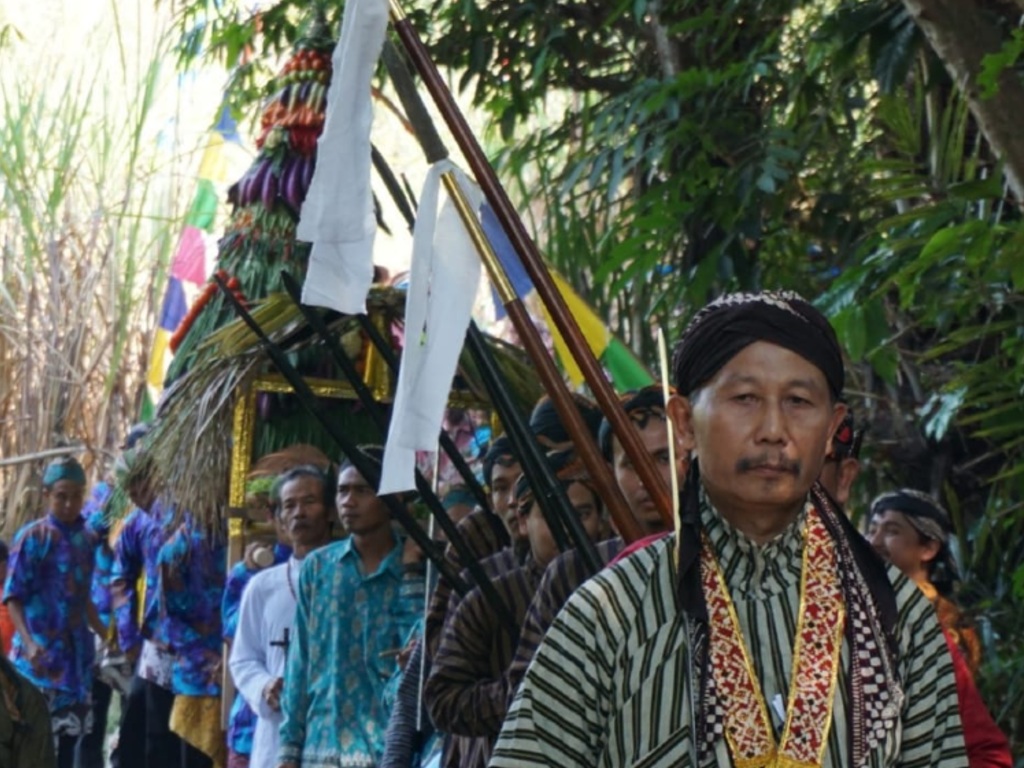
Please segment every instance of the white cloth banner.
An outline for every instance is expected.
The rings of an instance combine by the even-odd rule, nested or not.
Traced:
[[[414,489],[416,450],[436,451],[448,397],[479,285],[481,264],[468,232],[451,200],[446,200],[438,216],[440,174],[453,171],[475,212],[481,208],[482,196],[478,188],[450,161],[444,160],[431,167],[422,191],[414,233],[413,252],[405,315],[405,338],[395,400],[383,460],[380,493],[392,493]]]
[[[371,81],[382,50],[388,19],[388,0],[347,0],[339,39],[332,58],[333,74],[329,88],[324,130],[318,142],[315,173],[302,208],[296,235],[298,239],[313,243],[302,298],[305,304],[328,307],[347,314],[365,312],[365,299],[373,280],[373,245],[376,228],[370,179],[371,167],[370,133],[372,124]]]

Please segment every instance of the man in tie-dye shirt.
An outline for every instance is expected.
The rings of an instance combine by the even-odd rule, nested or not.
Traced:
[[[159,620],[157,554],[168,537],[173,511],[160,500],[154,487],[144,478],[127,483],[129,496],[135,507],[126,519],[115,541],[111,588],[114,617],[120,649],[136,667],[135,676],[123,702],[117,749],[112,756],[112,765],[118,768],[148,767],[163,768],[174,765],[170,758],[180,751],[179,741],[169,730],[169,720],[173,697],[170,686],[172,656],[154,642]],[[141,460],[128,455],[132,462]],[[142,590],[137,589],[141,580]]]
[[[44,693],[51,715],[59,768],[72,768],[77,743],[89,727],[90,696],[94,642],[90,627],[99,634],[102,629],[89,595],[95,552],[95,537],[87,528],[81,515],[86,481],[84,470],[75,459],[66,458],[51,463],[43,474],[44,517],[23,527],[16,536],[11,556],[4,597],[16,629],[12,658],[15,667]]]
[[[97,642],[105,641],[113,635],[111,629],[113,618],[110,585],[113,563],[113,553],[110,543],[110,518],[107,513],[107,505],[113,490],[110,483],[102,481],[95,484],[81,512],[86,528],[94,535],[96,544],[93,574],[91,588],[91,597],[104,632]],[[83,737],[79,749],[79,768],[104,768],[103,746],[106,735],[107,717],[113,693],[111,685],[100,678],[98,665],[94,672],[91,692],[92,706],[92,731]]]
[[[158,553],[160,618],[158,638],[173,654],[171,686],[175,699],[170,726],[182,739],[180,768],[207,768],[213,759],[219,764],[223,763],[225,747],[219,721],[222,666],[222,645],[221,600],[224,588],[226,557],[224,538],[216,531],[206,531],[186,512],[183,521]]]

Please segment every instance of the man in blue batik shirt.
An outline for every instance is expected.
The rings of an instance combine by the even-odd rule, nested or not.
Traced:
[[[348,460],[341,466],[336,493],[340,518],[350,537],[310,553],[303,562],[297,585],[296,637],[289,648],[281,704],[284,720],[280,729],[279,768],[372,768],[382,757],[389,713],[384,700],[386,684],[398,672],[393,650],[404,645],[422,607],[422,570],[419,551],[405,547],[405,540],[393,532],[389,511],[375,491]],[[379,465],[381,453],[379,448],[369,447],[362,450]]]
[[[17,670],[44,693],[51,716],[59,768],[73,768],[78,741],[89,729],[94,640],[89,628],[100,634],[102,630],[89,594],[94,563],[95,539],[81,516],[86,480],[82,466],[74,459],[66,458],[52,462],[46,469],[43,479],[43,494],[46,516],[23,527],[15,537],[4,594],[16,631],[11,658]]]

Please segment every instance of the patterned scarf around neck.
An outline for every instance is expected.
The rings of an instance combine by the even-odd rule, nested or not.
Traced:
[[[827,493],[816,483],[812,488],[809,498],[834,543],[840,589],[846,609],[845,639],[849,646],[850,669],[846,675],[851,763],[855,766],[863,765],[870,750],[883,741],[887,733],[896,727],[903,700],[902,688],[897,676],[897,648],[895,629],[898,617],[894,594],[885,567]],[[708,607],[701,580],[701,534],[699,468],[694,460],[684,489],[678,544],[678,600],[687,621],[690,649],[691,676],[699,683],[694,687],[697,733],[705,734],[699,747],[704,758],[713,750],[714,742],[722,735],[725,712],[717,695],[710,667]]]

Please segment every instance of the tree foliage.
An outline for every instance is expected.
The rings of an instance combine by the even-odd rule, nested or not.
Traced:
[[[868,434],[859,506],[877,490],[905,484],[937,493],[953,511],[965,580],[963,599],[980,617],[986,640],[985,692],[1004,728],[1024,746],[1024,432],[1024,226],[997,156],[972,113],[972,94],[963,94],[900,0],[732,0],[712,5],[695,0],[420,0],[412,14],[437,60],[490,119],[493,155],[551,263],[569,275],[639,354],[652,359],[652,323],[677,333],[694,309],[724,290],[787,286],[809,295],[830,315],[850,357],[850,399]],[[233,67],[244,44],[272,50],[296,31],[300,5],[284,0],[255,18],[204,5],[205,22],[185,12],[185,55],[195,55],[197,40]],[[1021,78],[1023,42],[1008,4],[978,3],[973,9],[1004,41],[985,58],[977,82],[993,110],[999,110],[1001,77]],[[323,3],[321,11],[336,20],[338,5]]]

